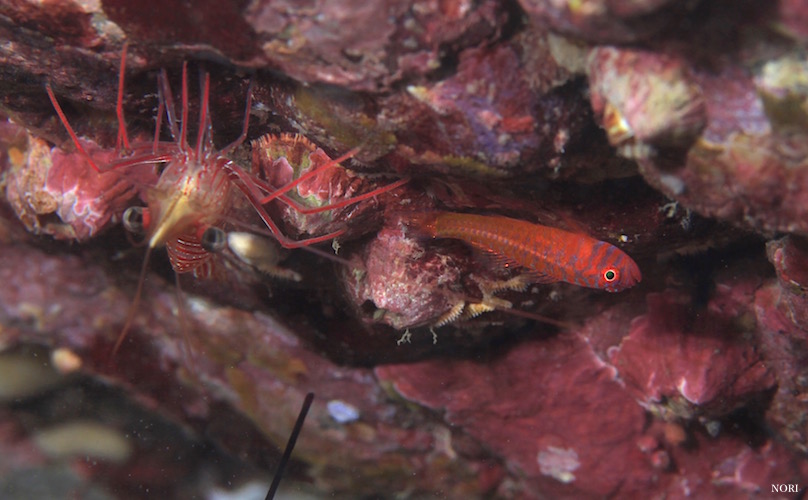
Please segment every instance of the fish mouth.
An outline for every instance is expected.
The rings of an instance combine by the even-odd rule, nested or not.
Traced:
[[[614,292],[619,292],[630,288],[641,282],[642,276],[640,269],[634,262],[631,262],[629,266],[626,267],[622,278],[618,284],[611,288],[607,288],[607,291]]]
[[[635,264],[628,267],[626,274],[616,291],[622,291],[631,288],[640,283],[642,279],[642,275],[640,270],[638,266]]]

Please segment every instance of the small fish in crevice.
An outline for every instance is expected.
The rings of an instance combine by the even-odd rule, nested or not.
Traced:
[[[545,284],[561,281],[585,287],[600,289],[610,292],[618,292],[634,286],[641,281],[641,272],[633,259],[615,246],[586,235],[506,217],[444,212],[439,211],[413,215],[406,221],[409,227],[429,237],[458,239],[475,248],[486,251],[506,266],[517,266],[525,268],[532,282]]]

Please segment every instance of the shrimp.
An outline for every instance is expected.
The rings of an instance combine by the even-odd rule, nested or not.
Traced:
[[[108,170],[125,171],[130,168],[159,165],[162,169],[154,186],[147,188],[145,195],[146,207],[131,207],[124,212],[124,225],[129,231],[144,232],[147,249],[133,303],[123,329],[113,349],[113,356],[126,337],[141,295],[149,257],[154,248],[165,246],[175,274],[192,273],[196,277],[204,278],[211,275],[214,254],[206,249],[203,240],[208,230],[233,221],[227,217],[236,197],[241,195],[260,217],[271,235],[285,248],[298,248],[330,240],[342,234],[344,229],[304,239],[294,240],[284,235],[264,207],[275,200],[288,204],[294,203],[284,194],[311,177],[352,157],[358,152],[356,148],[278,188],[266,184],[231,160],[228,155],[241,145],[247,137],[252,97],[252,81],[248,90],[241,135],[222,149],[215,148],[212,138],[212,123],[209,111],[210,75],[202,74],[202,86],[196,145],[188,142],[189,120],[187,61],[182,67],[181,116],[177,115],[166,71],[162,69],[158,78],[159,105],[153,144],[132,145],[127,132],[123,109],[124,76],[128,44],[124,44],[120,63],[116,111],[118,123],[117,148],[119,158],[100,168],[83,147],[57,100],[52,88],[47,83],[46,90],[56,112],[76,147],[93,169],[100,174]],[[400,186],[403,182],[399,181],[332,205],[325,205],[307,210],[311,212],[321,212],[359,202]],[[163,111],[172,141],[159,140]]]
[[[641,272],[634,260],[617,247],[586,235],[506,217],[443,212],[431,212],[410,217],[409,223],[415,230],[433,238],[451,238],[461,240],[473,247],[489,252],[509,264],[526,268],[530,277],[537,283],[547,283],[562,281],[586,287],[618,292],[633,286],[641,281]]]

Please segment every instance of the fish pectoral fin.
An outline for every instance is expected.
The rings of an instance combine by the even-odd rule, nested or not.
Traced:
[[[561,281],[557,278],[537,271],[531,270],[527,270],[525,275],[530,283],[543,284],[549,284]]]
[[[474,255],[476,259],[487,265],[487,267],[493,267],[509,269],[517,269],[523,267],[515,261],[497,252],[484,249],[475,248]]]

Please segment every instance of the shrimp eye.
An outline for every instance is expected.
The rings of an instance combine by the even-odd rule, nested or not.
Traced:
[[[143,207],[129,207],[124,211],[122,219],[123,224],[127,231],[136,234],[141,235],[145,233],[149,223],[149,212],[147,208]]]
[[[227,244],[227,235],[224,230],[210,225],[202,234],[200,244],[207,251],[213,253],[221,252]]]
[[[609,282],[613,282],[617,277],[617,273],[615,270],[609,269],[608,270],[604,272],[603,276],[606,281]]]

